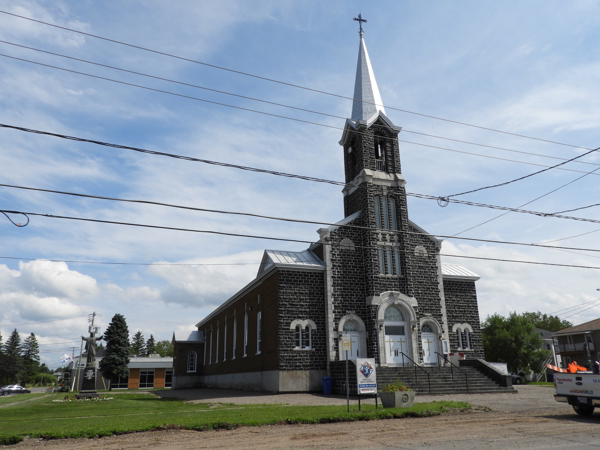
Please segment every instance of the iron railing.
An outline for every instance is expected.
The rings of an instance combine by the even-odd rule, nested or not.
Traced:
[[[413,360],[407,355],[403,352],[398,352],[402,355],[408,359],[413,363],[413,365],[415,372],[415,384],[417,381],[417,368],[418,368],[426,374],[428,378],[428,392],[431,393],[430,374],[422,367],[416,364],[414,360]]]
[[[461,372],[462,372],[465,377],[465,383],[467,392],[469,392],[468,379],[468,374],[450,361],[449,359],[435,351],[436,354],[438,359],[438,363],[441,368],[440,359],[441,358],[446,362],[450,363],[451,367],[451,372],[452,380],[454,380],[453,371],[454,367],[455,368]]]

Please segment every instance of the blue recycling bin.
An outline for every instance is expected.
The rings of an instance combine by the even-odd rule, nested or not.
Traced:
[[[332,377],[324,377],[323,380],[323,391],[324,395],[332,395],[332,387],[333,381]]]

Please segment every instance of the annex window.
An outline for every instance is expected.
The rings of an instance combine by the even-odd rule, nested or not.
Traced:
[[[165,372],[165,381],[164,386],[165,388],[169,388],[172,387],[172,381],[173,373],[173,369],[166,369]]]
[[[256,345],[257,349],[256,354],[260,354],[261,352],[261,346],[262,324],[262,312],[257,312],[256,321]]]
[[[189,373],[196,372],[196,365],[197,357],[196,352],[193,351],[188,353],[187,362],[187,372]]]
[[[223,353],[223,361],[226,361],[227,357],[227,327],[227,323],[225,323],[224,328],[224,334]]]
[[[218,363],[219,359],[219,348],[220,334],[220,330],[221,329],[217,328],[216,335],[216,340],[215,359],[215,363]]]
[[[151,370],[141,370],[140,373],[140,382],[139,387],[142,388],[150,388],[154,387],[154,371],[153,369]]]
[[[244,318],[244,352],[243,357],[247,356],[248,352],[248,314],[246,311]]]
[[[233,321],[232,340],[232,360],[236,358],[237,338],[237,321],[235,317]]]
[[[213,334],[212,329],[210,333],[209,348],[209,359],[208,364],[210,365],[212,362],[212,356],[213,338]]]

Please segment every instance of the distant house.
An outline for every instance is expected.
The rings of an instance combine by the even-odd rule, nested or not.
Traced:
[[[172,388],[173,372],[173,357],[160,357],[157,353],[149,356],[141,356],[131,355],[128,367],[128,376],[117,380],[112,385],[112,389],[125,389]],[[69,370],[71,370],[71,379],[76,385],[75,390],[80,390],[83,378],[82,374],[87,356],[85,352],[81,357],[75,357],[69,365]],[[109,380],[102,376],[99,371],[96,380],[96,390],[109,389]],[[96,369],[99,370],[99,363],[104,355],[104,350],[99,350],[96,355]]]
[[[587,344],[592,361],[600,360],[600,351],[597,350],[600,346],[600,318],[556,332],[552,335],[555,341],[555,352],[560,355],[562,362],[562,367],[566,368],[568,364],[575,361],[581,365],[587,365],[587,358],[585,352],[585,344]]]
[[[535,328],[536,334],[537,332],[542,340],[542,343],[540,347],[542,350],[546,350],[552,352],[552,360],[551,364],[555,366],[561,366],[561,359],[560,355],[556,353],[554,343],[553,332],[551,331],[539,328]]]

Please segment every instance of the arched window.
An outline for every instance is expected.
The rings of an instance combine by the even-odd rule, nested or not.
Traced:
[[[189,373],[196,372],[196,368],[197,356],[196,352],[193,351],[188,353],[187,364],[187,372]]]
[[[313,329],[310,325],[306,325],[303,329],[302,325],[296,325],[295,329],[295,349],[312,349],[312,335]]]
[[[470,333],[468,329],[465,329],[464,334],[464,348],[466,349],[470,349],[471,347],[470,337]]]
[[[248,352],[248,314],[246,311],[244,318],[244,357],[247,356]]]
[[[206,365],[207,363],[207,343],[206,341],[207,337],[206,328],[204,331],[205,343],[204,347],[203,364]]]
[[[212,362],[212,354],[213,338],[213,334],[212,329],[210,333],[209,351],[209,359],[208,364],[211,364]]]
[[[352,321],[348,321],[346,322],[345,322],[343,327],[343,331],[348,332],[358,332],[358,327],[356,323]]]
[[[457,347],[458,349],[462,349],[463,348],[462,337],[462,330],[457,328],[456,331],[457,343]]]
[[[421,329],[422,332],[425,333],[433,333],[433,331],[432,327],[428,324],[424,324]]]
[[[404,317],[400,310],[394,306],[390,306],[385,310],[384,315],[384,320],[388,321],[403,322],[404,322]]]

